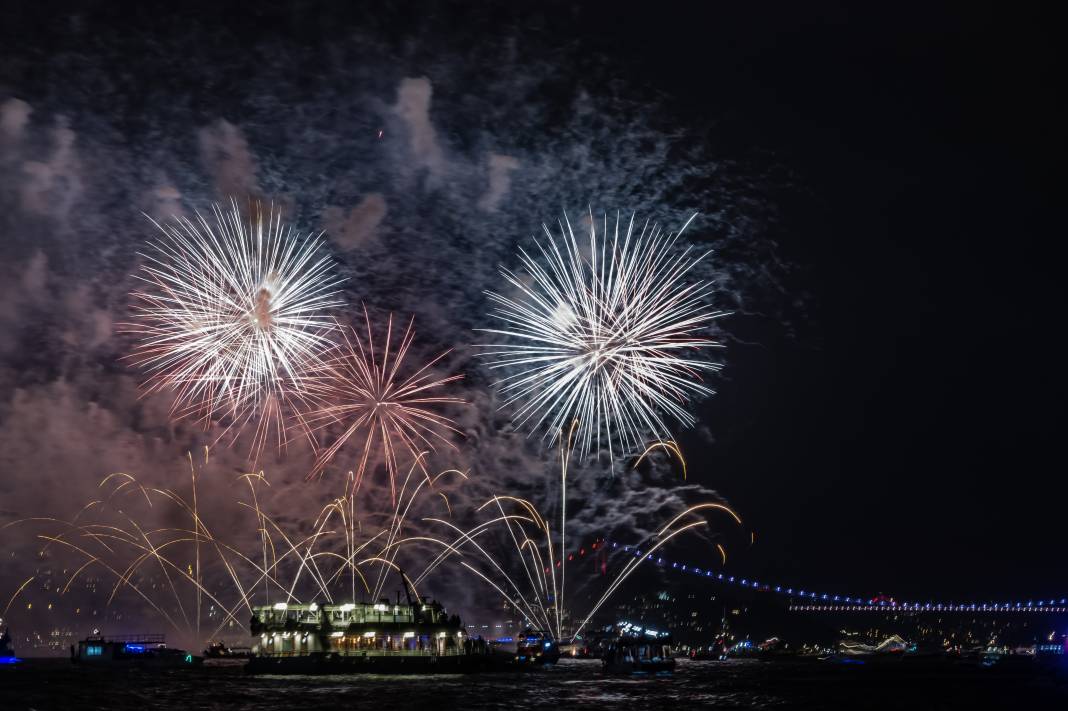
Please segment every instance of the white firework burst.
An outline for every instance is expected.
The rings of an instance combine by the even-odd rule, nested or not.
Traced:
[[[130,359],[146,370],[145,392],[175,391],[172,413],[177,418],[192,417],[206,426],[216,419],[224,423],[223,436],[230,432],[235,439],[247,421],[257,422],[251,451],[257,456],[273,423],[280,447],[285,442],[284,406],[299,390],[309,368],[332,343],[328,337],[334,323],[328,310],[341,304],[337,288],[340,283],[320,235],[302,237],[281,222],[280,211],[252,206],[247,222],[234,201],[227,210],[213,205],[214,225],[198,212],[194,220],[176,216],[170,224],[156,224],[163,236],[148,245],[138,277],[146,287],[134,291],[134,322],[125,327],[140,338]]]
[[[600,236],[591,214],[587,249],[583,250],[565,214],[558,239],[543,225],[547,242],[536,241],[537,251],[532,255],[521,248],[519,273],[501,268],[502,277],[515,289],[512,297],[488,290],[486,294],[495,305],[490,314],[505,323],[501,328],[478,329],[504,338],[498,343],[482,346],[491,368],[504,373],[496,383],[505,398],[503,406],[517,405],[514,418],[518,425],[544,430],[552,442],[577,419],[574,441],[583,457],[606,441],[610,457],[614,457],[614,441],[633,452],[641,447],[647,435],[666,441],[671,436],[663,415],[669,415],[689,427],[696,421],[684,406],[692,396],[713,394],[699,376],[721,366],[697,356],[696,350],[720,345],[705,335],[713,320],[726,314],[710,307],[711,283],[688,279],[694,268],[708,253],[691,257],[692,249],[677,243],[692,217],[677,234],[665,233],[647,222],[636,235],[633,214],[622,235],[618,214],[611,234],[606,215]]]

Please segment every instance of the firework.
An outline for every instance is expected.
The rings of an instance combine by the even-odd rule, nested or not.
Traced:
[[[567,571],[576,554],[568,552],[566,498],[569,443],[561,448],[560,523],[558,531],[530,500],[508,495],[494,495],[476,509],[487,519],[466,531],[444,519],[426,519],[445,527],[454,538],[446,545],[441,538],[434,539],[443,549],[413,581],[418,585],[439,566],[456,556],[463,558],[458,564],[487,584],[524,617],[528,625],[547,631],[560,641],[578,637],[602,607],[643,561],[655,559],[654,553],[682,533],[711,526],[704,514],[714,511],[725,512],[740,526],[741,520],[734,511],[722,503],[706,502],[691,506],[675,516],[653,534],[636,545],[615,550],[617,565],[590,608],[580,615],[568,609]],[[601,550],[604,574],[608,575],[609,552]],[[491,531],[499,532],[499,540],[485,540]],[[592,544],[592,552],[604,544],[603,540]],[[581,590],[588,590],[589,579],[580,583]],[[717,549],[726,557],[721,544]],[[673,452],[681,457],[676,447]]]
[[[232,482],[247,493],[229,501],[215,485],[212,490],[217,527],[203,509],[199,481],[209,463],[206,450],[202,461],[189,457],[189,488],[186,494],[144,485],[136,476],[125,473],[110,474],[100,482],[100,497],[89,502],[69,521],[45,516],[0,525],[0,532],[16,526],[42,525],[40,558],[64,560],[52,567],[64,573],[48,596],[81,599],[81,604],[107,608],[119,599],[132,598],[191,643],[197,644],[228,632],[244,637],[245,624],[255,605],[282,602],[356,600],[358,595],[378,600],[390,572],[399,572],[398,557],[411,543],[432,541],[436,548],[448,548],[448,542],[418,536],[404,537],[408,514],[415,508],[427,513],[448,512],[447,480],[466,480],[464,473],[450,469],[427,478],[413,466],[401,484],[393,510],[360,518],[351,495],[327,502],[313,519],[298,522],[299,532],[286,530],[262,505],[269,482],[262,473],[240,474]],[[5,615],[12,604],[42,572],[17,585],[2,611]],[[75,584],[89,580],[102,582],[102,589],[86,597],[85,585]]]
[[[299,519],[288,530],[263,502],[272,485],[262,473],[238,474],[233,481],[245,494],[229,501],[213,476],[210,511],[205,511],[203,491],[198,494],[208,461],[206,448],[202,463],[189,456],[189,486],[186,493],[145,485],[132,474],[115,473],[101,481],[99,498],[89,502],[70,521],[47,516],[0,525],[0,532],[14,526],[45,525],[39,558],[53,560],[52,571],[62,570],[63,578],[52,581],[49,599],[62,598],[70,608],[78,604],[105,609],[117,600],[132,599],[195,645],[223,634],[243,635],[244,623],[255,606],[274,603],[335,602],[380,598],[390,575],[399,573],[416,592],[428,576],[444,565],[456,565],[467,580],[480,580],[523,614],[524,619],[562,640],[578,636],[631,574],[678,535],[710,526],[704,514],[720,510],[741,521],[727,506],[713,502],[695,505],[672,517],[650,537],[634,546],[609,551],[593,546],[603,562],[605,576],[588,610],[579,616],[567,606],[568,595],[586,600],[593,579],[584,578],[576,585],[567,568],[579,557],[568,553],[562,493],[559,529],[526,498],[496,494],[470,512],[482,521],[465,529],[452,522],[451,484],[467,481],[466,473],[450,469],[427,477],[415,461],[400,480],[396,502],[390,509],[360,516],[353,491],[326,503],[313,518]],[[11,579],[3,592],[12,591],[3,612],[40,577],[51,573],[40,571],[23,581]],[[566,490],[566,456],[562,460],[561,488]],[[401,569],[422,571],[409,579]],[[83,581],[94,581],[92,593],[87,592]]]
[[[445,351],[420,367],[408,369],[406,360],[414,338],[413,321],[409,321],[398,344],[394,344],[393,316],[389,316],[384,339],[376,353],[370,319],[365,308],[366,341],[355,328],[340,329],[344,340],[321,359],[306,383],[307,412],[301,415],[303,426],[313,434],[325,429],[339,431],[330,444],[319,453],[313,474],[321,473],[324,467],[351,445],[357,450],[351,483],[353,492],[359,489],[372,456],[380,450],[388,472],[392,501],[396,500],[397,473],[406,458],[427,473],[421,453],[435,450],[439,446],[454,447],[449,435],[460,434],[454,421],[434,410],[438,405],[463,403],[463,399],[437,394],[442,387],[463,377],[459,374],[439,377],[433,369],[450,351]]]
[[[545,429],[547,438],[554,440],[575,419],[580,423],[575,442],[583,456],[606,440],[611,458],[616,441],[625,449],[637,448],[647,434],[659,440],[671,439],[663,413],[689,426],[696,421],[683,407],[691,396],[713,393],[700,380],[700,373],[719,369],[717,364],[688,356],[691,351],[720,345],[701,334],[723,313],[708,306],[711,284],[687,278],[707,253],[695,257],[677,242],[680,234],[666,234],[647,222],[636,235],[633,215],[622,234],[618,215],[611,236],[606,216],[599,236],[591,214],[587,251],[582,247],[565,215],[559,240],[545,227],[546,242],[536,241],[537,251],[532,254],[520,248],[519,272],[502,268],[503,277],[514,289],[514,297],[486,291],[495,306],[490,315],[502,321],[504,326],[479,330],[502,337],[501,342],[481,346],[491,368],[503,372],[497,384],[505,399],[503,407],[515,405],[516,424]]]
[[[206,426],[217,419],[227,422],[222,436],[231,430],[234,438],[248,421],[257,422],[252,451],[257,454],[264,444],[270,424],[275,426],[280,445],[284,442],[283,407],[294,390],[299,390],[307,369],[330,344],[327,335],[332,326],[328,310],[340,304],[336,288],[341,280],[333,275],[331,258],[324,253],[322,237],[302,237],[282,225],[280,212],[255,206],[247,223],[234,201],[227,211],[214,205],[214,225],[198,213],[195,220],[177,217],[168,225],[156,224],[163,236],[150,244],[138,277],[146,285],[133,293],[135,322],[125,327],[140,338],[130,359],[146,371],[145,393],[174,390],[173,416],[194,418]]]

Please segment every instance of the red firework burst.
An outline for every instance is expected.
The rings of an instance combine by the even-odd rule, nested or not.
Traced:
[[[426,474],[422,453],[435,450],[442,445],[455,449],[450,435],[461,434],[454,420],[435,410],[435,406],[464,403],[461,398],[436,393],[448,383],[462,379],[462,373],[441,377],[433,369],[451,350],[446,350],[414,371],[405,362],[414,338],[413,319],[409,321],[398,346],[394,348],[393,315],[389,316],[384,340],[376,352],[370,318],[364,308],[366,339],[354,328],[339,328],[343,340],[321,359],[321,364],[306,382],[306,406],[301,423],[310,434],[323,433],[330,435],[331,445],[320,449],[311,477],[320,473],[345,450],[353,448],[357,451],[352,479],[352,493],[359,489],[368,465],[379,455],[384,461],[390,479],[391,497],[395,502],[397,473],[405,458]]]

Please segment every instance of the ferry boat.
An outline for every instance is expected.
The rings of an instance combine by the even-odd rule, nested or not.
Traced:
[[[72,644],[71,659],[74,663],[99,664],[129,664],[159,667],[179,667],[200,665],[203,661],[203,657],[194,655],[185,650],[167,647],[163,634],[149,634],[114,636],[103,636],[95,634],[78,642],[76,650]]]
[[[672,641],[670,633],[624,624],[615,638],[606,645],[602,659],[604,672],[611,674],[656,673],[670,673],[675,669],[676,663],[672,653]]]
[[[424,597],[404,604],[383,598],[376,603],[316,604],[277,604],[255,607],[250,626],[254,641],[252,655],[246,668],[251,673],[331,674],[360,672],[375,673],[464,673],[513,667],[513,657],[493,649],[483,640],[469,638],[458,616],[448,614],[442,605]]]

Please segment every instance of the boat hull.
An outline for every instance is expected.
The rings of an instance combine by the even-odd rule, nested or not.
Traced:
[[[294,674],[298,675],[367,673],[374,674],[459,674],[480,672],[514,670],[516,665],[510,658],[499,655],[397,656],[315,654],[294,657],[253,656],[246,667],[246,672],[253,674]]]

